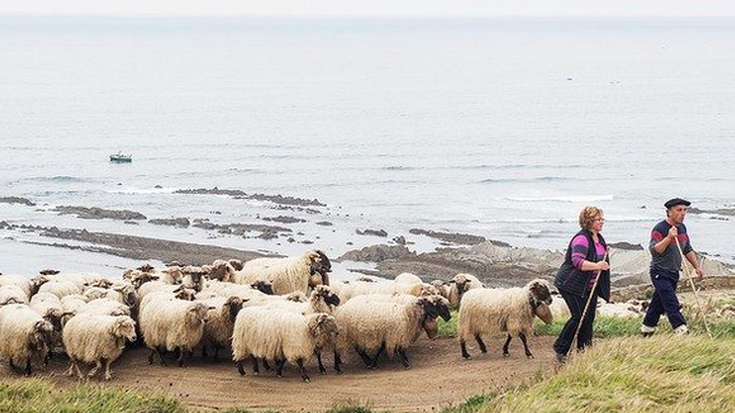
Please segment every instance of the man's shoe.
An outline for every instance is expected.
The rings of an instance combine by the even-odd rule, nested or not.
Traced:
[[[688,334],[689,331],[686,324],[682,324],[673,330],[674,334],[679,335],[684,335]]]
[[[558,362],[563,364],[564,363],[566,362],[567,357],[565,354],[556,352],[555,355]]]
[[[655,332],[655,327],[651,327],[644,324],[642,324],[641,327],[640,331],[642,336],[644,337],[648,337],[652,336]]]

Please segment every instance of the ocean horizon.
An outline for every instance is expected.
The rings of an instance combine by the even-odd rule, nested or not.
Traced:
[[[674,196],[690,199],[695,207],[713,213],[691,214],[686,219],[694,248],[726,262],[735,262],[733,216],[714,210],[735,210],[735,52],[735,18],[607,18],[377,19],[22,17],[0,16],[0,79],[0,197],[18,196],[32,200],[37,206],[0,203],[0,220],[14,224],[57,226],[202,243],[289,255],[318,245],[331,257],[404,234],[419,252],[434,249],[438,243],[408,234],[411,228],[474,234],[520,246],[562,250],[578,227],[576,216],[585,205],[597,205],[605,211],[605,239],[646,245],[652,225],[665,217],[663,203]],[[37,244],[43,236],[0,228],[0,272],[32,274],[45,267],[116,274],[134,260]],[[209,219],[213,223],[266,223],[262,219],[286,214],[304,220],[293,225],[296,242],[229,236],[198,228],[163,227],[143,221],[136,226],[113,220],[87,220],[60,214],[54,208],[66,205],[137,211],[151,218]],[[271,203],[214,195],[181,195],[177,190],[215,188],[320,200],[320,213],[274,210]],[[131,164],[110,164],[108,156],[119,151],[133,155]],[[356,235],[364,229],[385,229],[387,237]]]

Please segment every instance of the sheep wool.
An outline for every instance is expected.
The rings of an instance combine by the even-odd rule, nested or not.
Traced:
[[[322,267],[322,259],[319,251],[313,250],[298,256],[282,258],[258,258],[245,263],[242,270],[235,273],[234,281],[239,284],[251,284],[257,281],[271,281],[274,293],[278,295],[286,294],[297,291],[307,294],[309,286],[315,286],[315,281],[312,277],[320,278],[319,271]]]
[[[45,358],[53,341],[53,325],[27,306],[22,304],[12,304],[0,307],[0,357],[7,359],[12,369],[19,370],[23,365],[26,376],[32,374],[32,363],[40,364]]]
[[[149,364],[152,364],[154,355],[158,352],[162,365],[166,365],[161,351],[172,351],[178,349],[179,353],[178,366],[184,366],[184,356],[191,354],[193,350],[200,342],[204,332],[204,326],[207,319],[208,306],[200,302],[193,302],[174,299],[169,301],[152,301],[140,310],[139,322],[145,344],[152,351],[149,355]]]
[[[131,341],[136,340],[135,323],[132,318],[125,316],[115,316],[84,314],[71,318],[67,323],[63,332],[63,342],[70,360],[70,367],[66,374],[71,375],[76,372],[79,378],[85,379],[78,364],[79,362],[96,363],[95,367],[89,372],[87,377],[91,378],[104,368],[104,380],[111,380],[110,366],[123,352],[126,340]]]
[[[482,339],[483,336],[501,333],[507,333],[507,339],[503,349],[504,356],[508,356],[508,346],[513,336],[518,336],[523,343],[527,358],[533,357],[527,345],[527,337],[533,333],[533,320],[537,313],[539,307],[544,304],[543,313],[539,312],[544,318],[549,319],[550,312],[547,307],[552,301],[548,284],[545,280],[535,279],[522,288],[496,289],[472,289],[463,294],[459,312],[458,334],[463,358],[471,358],[466,349],[466,341],[472,338],[476,339],[482,352],[486,353],[487,349]]]

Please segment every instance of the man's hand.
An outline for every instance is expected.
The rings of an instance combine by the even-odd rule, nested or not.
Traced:
[[[671,226],[670,230],[669,228],[668,236],[673,240],[677,239],[678,235],[678,231],[676,227],[677,226]]]
[[[598,262],[597,263],[597,270],[601,271],[605,271],[609,269],[610,267],[609,263],[606,261],[600,261]]]
[[[704,278],[704,274],[702,268],[700,267],[701,268],[696,268],[696,270],[695,270],[700,281],[701,280]]]

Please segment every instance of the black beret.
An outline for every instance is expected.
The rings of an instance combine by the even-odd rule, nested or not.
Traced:
[[[690,206],[692,202],[679,198],[674,198],[669,200],[663,205],[668,209],[678,205]]]

